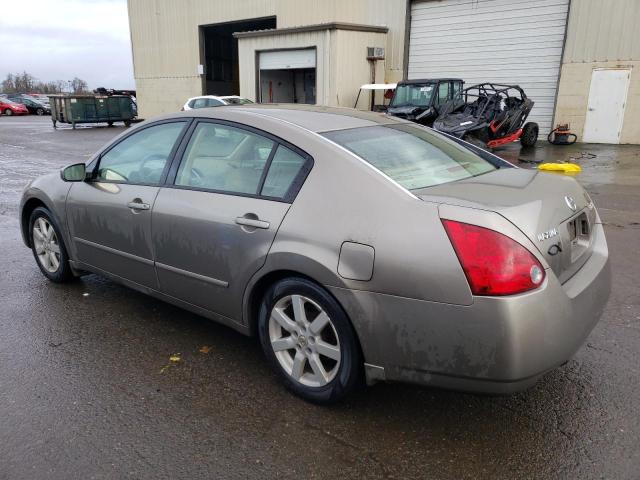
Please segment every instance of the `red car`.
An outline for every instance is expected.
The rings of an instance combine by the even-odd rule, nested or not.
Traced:
[[[25,105],[14,102],[3,97],[0,97],[0,114],[4,114],[9,116],[14,115],[25,115],[29,113]]]

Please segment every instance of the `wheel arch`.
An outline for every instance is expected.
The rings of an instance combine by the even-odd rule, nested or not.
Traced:
[[[248,334],[253,337],[257,336],[258,316],[261,303],[265,293],[275,283],[285,278],[294,277],[302,278],[315,284],[324,290],[336,303],[341,308],[353,330],[355,336],[357,347],[362,359],[366,361],[357,328],[341,301],[327,288],[323,284],[312,277],[295,269],[282,268],[265,272],[259,277],[255,277],[246,289],[243,310],[243,316],[246,322]]]
[[[247,288],[244,296],[243,315],[250,336],[254,336],[257,334],[258,314],[262,300],[267,290],[275,283],[285,278],[292,277],[297,277],[302,278],[322,286],[320,283],[308,275],[292,269],[285,268],[264,272],[261,276],[255,277]]]
[[[32,248],[29,231],[29,222],[31,215],[36,208],[43,207],[50,211],[54,215],[50,206],[43,200],[37,197],[32,197],[27,199],[22,207],[20,222],[23,241],[27,247]]]

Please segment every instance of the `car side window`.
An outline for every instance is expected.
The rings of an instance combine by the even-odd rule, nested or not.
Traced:
[[[205,98],[199,98],[195,100],[193,105],[192,108],[203,108],[207,106],[207,99]]]
[[[100,158],[95,179],[99,181],[111,181],[120,183],[141,184],[158,184],[161,180],[163,172],[172,150],[183,129],[186,122],[180,121],[156,125],[145,128],[129,136],[116,145]]]
[[[207,106],[209,107],[213,107],[222,105],[224,104],[220,101],[215,99],[207,99]]]
[[[275,145],[272,140],[249,131],[226,125],[207,122],[202,122],[197,125],[187,146],[176,176],[175,185],[206,189],[223,192],[257,195],[263,171]]]
[[[291,187],[307,160],[303,157],[283,145],[279,145],[270,165],[261,193],[261,195],[280,198],[285,198]]]

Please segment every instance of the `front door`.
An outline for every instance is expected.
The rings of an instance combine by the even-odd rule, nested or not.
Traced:
[[[168,165],[186,121],[175,121],[150,126],[136,131],[102,154],[95,168],[92,180],[73,184],[67,199],[68,222],[76,259],[87,265],[153,289],[158,288],[154,266],[151,236],[151,211],[161,183],[166,176]]]
[[[599,69],[593,71],[589,95],[588,106],[583,136],[583,141],[587,143],[596,143],[619,144],[620,136],[623,123],[625,106],[631,71],[627,69]]]
[[[290,206],[294,189],[299,188],[301,176],[311,161],[303,155],[256,131],[235,126],[202,120],[193,131],[172,185],[161,188],[153,208],[153,240],[156,256],[156,268],[162,292],[197,306],[238,321],[241,317],[242,296],[249,280],[264,263],[278,228]]]

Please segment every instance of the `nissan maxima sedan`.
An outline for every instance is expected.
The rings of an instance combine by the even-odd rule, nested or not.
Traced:
[[[533,385],[542,375],[566,362],[581,346],[600,317],[610,291],[608,252],[602,224],[591,198],[573,178],[519,168],[420,125],[385,115],[338,108],[251,105],[187,111],[146,121],[123,133],[84,164],[77,164],[33,181],[24,190],[20,211],[23,238],[43,274],[53,282],[65,282],[90,271],[259,338],[269,364],[288,388],[307,400],[325,404],[343,398],[364,380],[411,382],[458,390],[498,394],[518,391]]]

